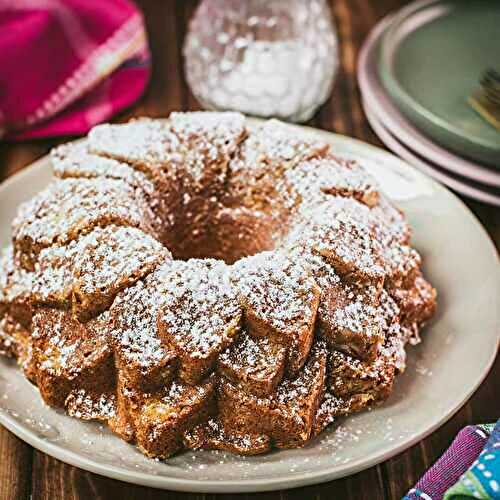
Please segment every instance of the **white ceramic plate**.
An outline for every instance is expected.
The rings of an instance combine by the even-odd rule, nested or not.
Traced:
[[[466,159],[445,149],[427,137],[414,126],[409,121],[399,110],[386,92],[381,83],[378,74],[378,55],[380,39],[390,24],[393,16],[389,16],[383,19],[372,31],[366,40],[360,52],[358,63],[358,79],[363,99],[370,107],[374,116],[394,135],[406,146],[437,165],[441,168],[453,173],[490,186],[500,187],[500,171]],[[441,181],[448,185],[447,181]]]
[[[330,480],[354,473],[383,461],[416,443],[442,424],[465,403],[485,377],[494,359],[498,344],[500,285],[500,268],[496,251],[482,227],[466,207],[450,192],[391,154],[353,139],[318,131],[319,136],[332,142],[338,154],[360,158],[369,170],[379,179],[388,195],[406,212],[414,230],[414,244],[423,255],[425,272],[439,292],[439,309],[436,317],[424,332],[424,342],[416,348],[409,349],[409,368],[397,381],[392,395],[384,406],[339,422],[303,449],[277,451],[263,456],[244,458],[221,452],[185,452],[162,463],[147,459],[134,448],[113,435],[103,426],[73,419],[44,405],[36,389],[27,382],[15,365],[4,359],[0,359],[0,423],[36,448],[65,462],[105,476],[152,487],[197,492],[235,492],[260,491],[296,487]],[[7,244],[10,236],[10,223],[20,202],[32,196],[49,182],[51,176],[48,159],[42,159],[0,186],[0,245]]]

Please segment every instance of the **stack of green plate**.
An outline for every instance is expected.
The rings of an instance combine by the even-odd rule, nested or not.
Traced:
[[[456,190],[485,201],[500,203],[500,131],[478,114],[468,103],[468,99],[480,85],[481,76],[489,67],[500,71],[500,0],[425,0],[415,2],[382,21],[367,40],[359,61],[359,82],[367,115],[374,129],[389,148]],[[487,197],[474,196],[473,192],[478,190],[488,193]],[[464,183],[466,189],[457,188]]]

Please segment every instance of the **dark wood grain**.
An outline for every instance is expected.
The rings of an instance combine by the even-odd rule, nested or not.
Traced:
[[[2,427],[0,427],[0,499],[15,499],[24,500],[29,498],[31,491],[32,451],[31,447],[20,440]]]
[[[498,359],[493,369],[479,389],[457,414],[433,434],[405,452],[384,463],[348,478],[320,485],[279,492],[237,496],[243,498],[264,500],[335,499],[370,500],[399,498],[445,450],[460,428],[470,423],[490,422],[498,418],[498,397],[500,393],[500,363]],[[127,484],[98,476],[62,463],[36,451],[0,427],[0,500],[85,500],[89,499],[152,500],[160,499],[207,500],[234,498],[236,495],[207,495],[166,492]],[[356,65],[359,48],[369,31],[380,18],[405,3],[400,0],[332,0],[331,5],[339,35],[341,63],[332,95],[309,123],[314,126],[359,138],[376,145],[382,146],[370,128],[363,114],[356,78]],[[182,41],[186,32],[188,21],[196,6],[196,0],[137,0],[145,15],[153,58],[153,75],[148,90],[137,104],[116,118],[118,122],[139,115],[164,116],[173,110],[191,110],[201,108],[187,87],[182,68]],[[25,142],[17,144],[0,143],[0,181],[13,174],[49,151],[51,147],[64,139]],[[496,244],[500,249],[500,210],[472,201],[463,199],[480,220]]]

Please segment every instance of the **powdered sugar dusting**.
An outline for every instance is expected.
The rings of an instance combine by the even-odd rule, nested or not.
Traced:
[[[251,308],[256,315],[274,328],[285,333],[295,330],[298,324],[306,323],[315,312],[312,308],[317,290],[316,284],[306,268],[299,262],[294,262],[285,255],[278,252],[263,252],[254,256],[242,259],[234,265],[234,279],[239,292],[247,305]]]
[[[22,250],[29,242],[31,249],[50,246],[55,243],[64,244],[91,230],[96,226],[110,223],[140,227],[148,232],[153,232],[151,225],[152,216],[141,194],[125,182],[119,180],[98,178],[100,179],[68,179],[56,181],[32,200],[22,205],[17,216],[13,222],[13,236],[15,245]]]
[[[164,300],[162,305],[160,319],[164,333],[171,345],[188,353],[190,358],[204,358],[231,342],[238,332],[241,314],[240,307],[230,280],[230,267],[220,261],[209,259],[201,260],[193,259],[186,262],[176,261],[171,267],[170,273],[166,277],[164,284]]]
[[[164,458],[183,446],[218,448],[246,453],[262,453],[272,446],[298,446],[340,416],[364,409],[389,397],[395,375],[405,369],[405,344],[417,342],[419,328],[435,309],[435,292],[420,274],[421,257],[410,245],[410,231],[403,215],[387,201],[374,181],[357,162],[334,157],[328,145],[274,119],[250,130],[239,113],[174,113],[166,120],[139,120],[121,125],[99,125],[80,143],[59,147],[51,154],[57,181],[20,209],[13,225],[13,245],[0,256],[0,352],[17,357],[32,380],[37,380],[44,398],[78,418],[110,420],[114,430],[136,442],[147,455]],[[224,248],[245,255],[237,246],[253,239],[256,253],[231,265],[212,259],[173,260],[164,243],[188,257],[192,238],[198,246],[192,255],[224,254]],[[229,211],[241,226],[234,234],[225,226],[224,241],[213,243],[223,218],[214,216]],[[32,310],[36,311],[30,331]]]
[[[110,310],[110,315],[114,326],[111,334],[115,339],[121,355],[127,360],[145,368],[153,366],[161,362],[167,357],[172,357],[161,343],[158,332],[157,318],[160,307],[165,302],[164,287],[165,279],[168,275],[171,263],[167,262],[162,264],[143,280],[139,280],[135,285],[126,289],[117,296]]]
[[[178,162],[182,161],[183,151],[179,139],[171,130],[169,125],[166,121],[145,119],[144,118],[124,124],[116,125],[105,124],[94,127],[88,134],[89,148],[91,152],[136,165],[167,166],[174,169]]]
[[[346,160],[329,155],[323,158],[314,158],[310,160],[300,162],[296,167],[286,171],[285,177],[301,197],[305,206],[315,205],[333,195],[352,197],[369,206],[374,206],[378,202],[379,194],[376,180],[367,174],[358,163],[351,160]]]
[[[265,167],[265,165],[287,164],[288,165],[296,163],[301,160],[310,158],[324,154],[330,147],[313,136],[298,134],[294,128],[277,120],[271,119],[264,124],[251,134],[243,144],[240,153],[231,164],[231,169],[236,172],[242,169],[256,169]]]
[[[55,246],[42,250],[35,275],[33,292],[37,301],[46,302],[64,302],[72,294],[76,294],[80,307],[92,309],[96,302],[86,303],[91,299],[99,301],[99,297],[107,298],[116,294],[118,290],[133,283],[153,269],[156,264],[170,257],[169,252],[156,240],[138,229],[111,225],[104,228],[97,228],[88,234],[62,247]]]
[[[78,389],[71,392],[67,398],[65,403],[68,414],[73,417],[88,420],[107,420],[115,416],[116,412],[116,396],[113,394],[101,394],[97,396],[84,389]]]
[[[139,171],[135,170],[128,164],[110,158],[97,155],[90,152],[88,139],[78,142],[74,142],[62,145],[55,148],[51,151],[51,159],[53,167],[54,175],[61,178],[100,178],[100,177],[123,180],[132,186],[141,189],[150,195],[154,193],[154,186],[146,176]]]
[[[31,290],[33,286],[33,278],[32,274],[21,267],[15,252],[12,246],[8,246],[0,252],[0,314],[2,303],[6,305],[26,300],[29,298]]]

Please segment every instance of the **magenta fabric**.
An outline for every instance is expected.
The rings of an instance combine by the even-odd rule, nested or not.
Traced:
[[[130,0],[0,0],[0,134],[10,139],[18,139],[65,135],[84,134],[95,124],[108,119],[115,113],[128,106],[142,94],[150,76],[150,57],[142,14]]]

